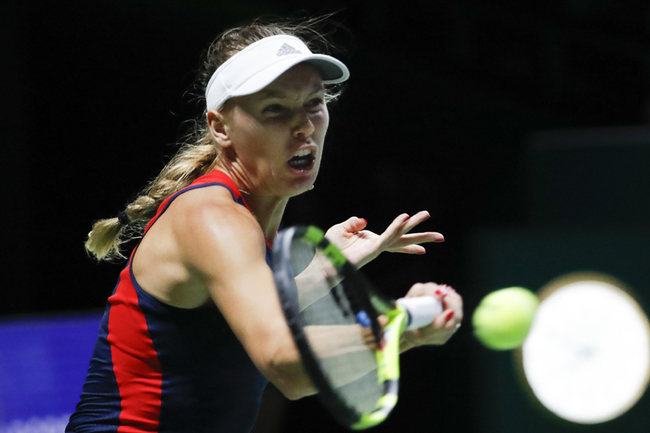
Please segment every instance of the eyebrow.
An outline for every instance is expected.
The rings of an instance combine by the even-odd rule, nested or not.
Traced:
[[[260,92],[262,95],[262,99],[275,98],[275,97],[280,98],[286,97],[286,93],[280,90],[276,90],[264,88]],[[311,95],[325,90],[321,83],[320,85],[315,86],[309,94]]]

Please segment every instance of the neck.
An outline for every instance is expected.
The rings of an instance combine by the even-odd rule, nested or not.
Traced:
[[[266,197],[254,194],[241,190],[243,196],[250,210],[259,223],[266,238],[272,243],[278,230],[288,202],[288,198],[279,199],[272,197]]]
[[[240,191],[248,207],[258,222],[266,238],[272,243],[278,230],[288,202],[289,197],[274,196],[262,194],[254,187],[254,183],[232,164],[224,164],[222,160],[221,163],[217,163],[215,168],[228,174]]]

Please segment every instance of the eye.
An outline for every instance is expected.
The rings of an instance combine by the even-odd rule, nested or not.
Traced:
[[[306,107],[310,109],[319,109],[323,104],[323,99],[319,97],[313,99],[308,102],[307,101]]]
[[[264,106],[263,113],[264,113],[272,115],[275,115],[283,113],[285,109],[282,105],[278,104],[272,104],[265,107]]]

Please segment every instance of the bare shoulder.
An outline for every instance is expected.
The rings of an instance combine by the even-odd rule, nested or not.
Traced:
[[[264,235],[257,221],[247,208],[234,201],[229,191],[221,186],[210,186],[186,192],[176,199],[176,203],[169,210],[173,212],[171,220],[171,229],[186,265],[204,276],[209,277],[225,266],[231,266],[231,261],[249,258],[253,260],[264,260],[265,248]]]

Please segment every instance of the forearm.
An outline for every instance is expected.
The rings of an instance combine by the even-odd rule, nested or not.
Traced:
[[[312,352],[322,365],[334,387],[339,387],[357,380],[376,368],[376,344],[371,329],[357,325],[329,325],[327,326],[308,326],[304,328],[305,335]],[[272,383],[289,399],[297,399],[318,392],[305,371],[296,347],[293,344],[291,348],[277,349],[276,356],[272,357],[273,361],[266,364],[261,370]]]
[[[332,266],[331,263],[317,254],[311,262],[300,274],[296,276],[295,280],[298,291],[299,301],[299,306],[301,311],[305,309],[317,301],[325,296],[341,281],[341,277]]]
[[[419,346],[419,345],[414,342],[410,339],[408,334],[402,334],[401,338],[400,339],[400,344],[399,349],[400,353],[403,353],[409,350]]]
[[[265,336],[263,344],[256,344],[255,350],[250,351],[252,360],[260,372],[288,399],[294,400],[317,393],[317,389],[313,385],[303,366],[301,357],[293,340],[287,328],[287,333],[281,332],[274,335],[270,334]]]

